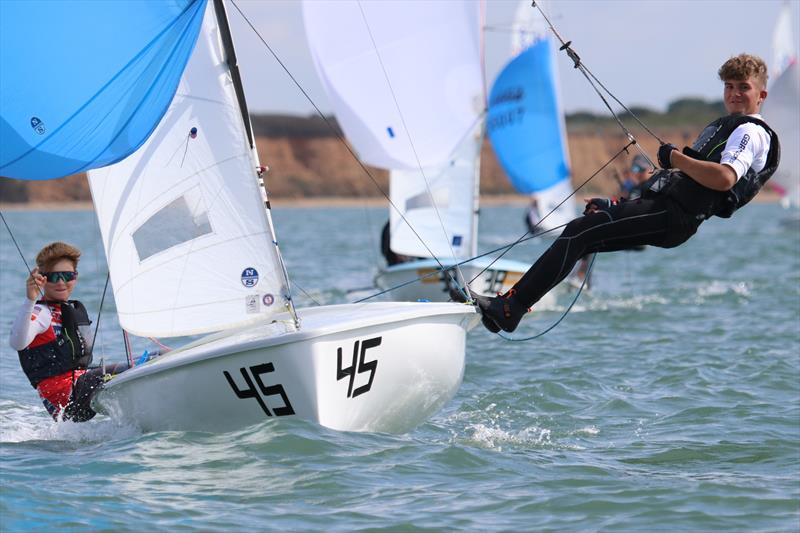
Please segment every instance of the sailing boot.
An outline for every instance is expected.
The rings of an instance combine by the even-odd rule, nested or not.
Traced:
[[[511,332],[515,330],[522,318],[530,309],[516,301],[514,297],[516,293],[515,289],[511,289],[507,293],[493,297],[479,295],[470,290],[470,296],[477,306],[482,316],[482,323],[491,333],[498,333],[502,330],[507,332]],[[453,299],[457,301],[463,301],[464,297],[459,293],[452,292]],[[460,298],[455,298],[457,293]]]
[[[516,291],[512,289],[506,293],[495,297],[473,296],[483,316],[482,321],[485,327],[491,331],[496,333],[501,329],[507,332],[511,332],[515,330],[523,317],[530,309],[517,301],[515,297]]]

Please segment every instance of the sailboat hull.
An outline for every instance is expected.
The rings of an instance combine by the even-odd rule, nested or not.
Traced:
[[[466,334],[479,320],[472,306],[458,304],[374,303],[312,308],[298,311],[303,326],[297,331],[283,320],[213,335],[112,378],[93,400],[94,409],[147,430],[190,430],[222,432],[245,427],[271,418],[298,417],[337,430],[401,433],[410,430],[434,414],[455,395],[463,378]]]
[[[391,291],[390,296],[395,301],[415,301],[424,300],[434,302],[445,302],[450,300],[450,289],[454,285],[450,277],[440,271],[441,265],[433,259],[426,259],[397,264],[381,269],[375,278],[375,285],[382,289],[397,288]],[[530,265],[517,261],[502,259],[492,263],[492,258],[477,258],[459,267],[463,273],[472,290],[480,294],[489,295],[506,292],[522,277]],[[442,261],[442,265],[446,267],[453,265],[452,261]],[[401,287],[400,285],[415,280],[419,280]],[[450,270],[451,274],[455,277],[455,270]]]

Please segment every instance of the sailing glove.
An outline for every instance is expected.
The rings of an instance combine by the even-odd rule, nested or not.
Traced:
[[[617,205],[625,200],[623,199],[618,200],[615,198],[592,198],[587,201],[587,204],[584,211],[584,215],[599,211],[608,211],[610,207]]]
[[[667,169],[673,168],[670,157],[673,150],[677,150],[676,146],[670,143],[665,143],[660,146],[658,152],[657,156],[659,164],[662,168]]]

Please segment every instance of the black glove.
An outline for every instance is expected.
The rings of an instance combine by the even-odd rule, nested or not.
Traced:
[[[586,215],[598,211],[608,211],[610,207],[617,205],[625,199],[618,200],[614,198],[592,198],[588,200],[583,214]]]
[[[660,146],[658,152],[657,156],[659,164],[662,168],[667,169],[673,168],[670,159],[671,152],[678,149],[672,143],[665,143]]]

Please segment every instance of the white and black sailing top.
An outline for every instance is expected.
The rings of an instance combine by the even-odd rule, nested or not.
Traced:
[[[736,173],[737,181],[731,189],[726,191],[713,190],[701,184],[679,169],[663,170],[655,173],[646,184],[644,195],[661,194],[668,196],[687,212],[703,220],[712,216],[729,217],[738,209],[750,201],[777,169],[780,159],[780,145],[777,135],[757,114],[751,115],[732,114],[715,120],[705,128],[691,146],[683,148],[683,153],[695,159],[727,165]]]
[[[759,173],[766,166],[771,140],[770,136],[763,126],[752,122],[746,122],[737,127],[728,138],[720,159],[720,164],[728,165],[734,170],[738,179],[743,177],[750,168]],[[761,114],[747,115],[763,121]]]

